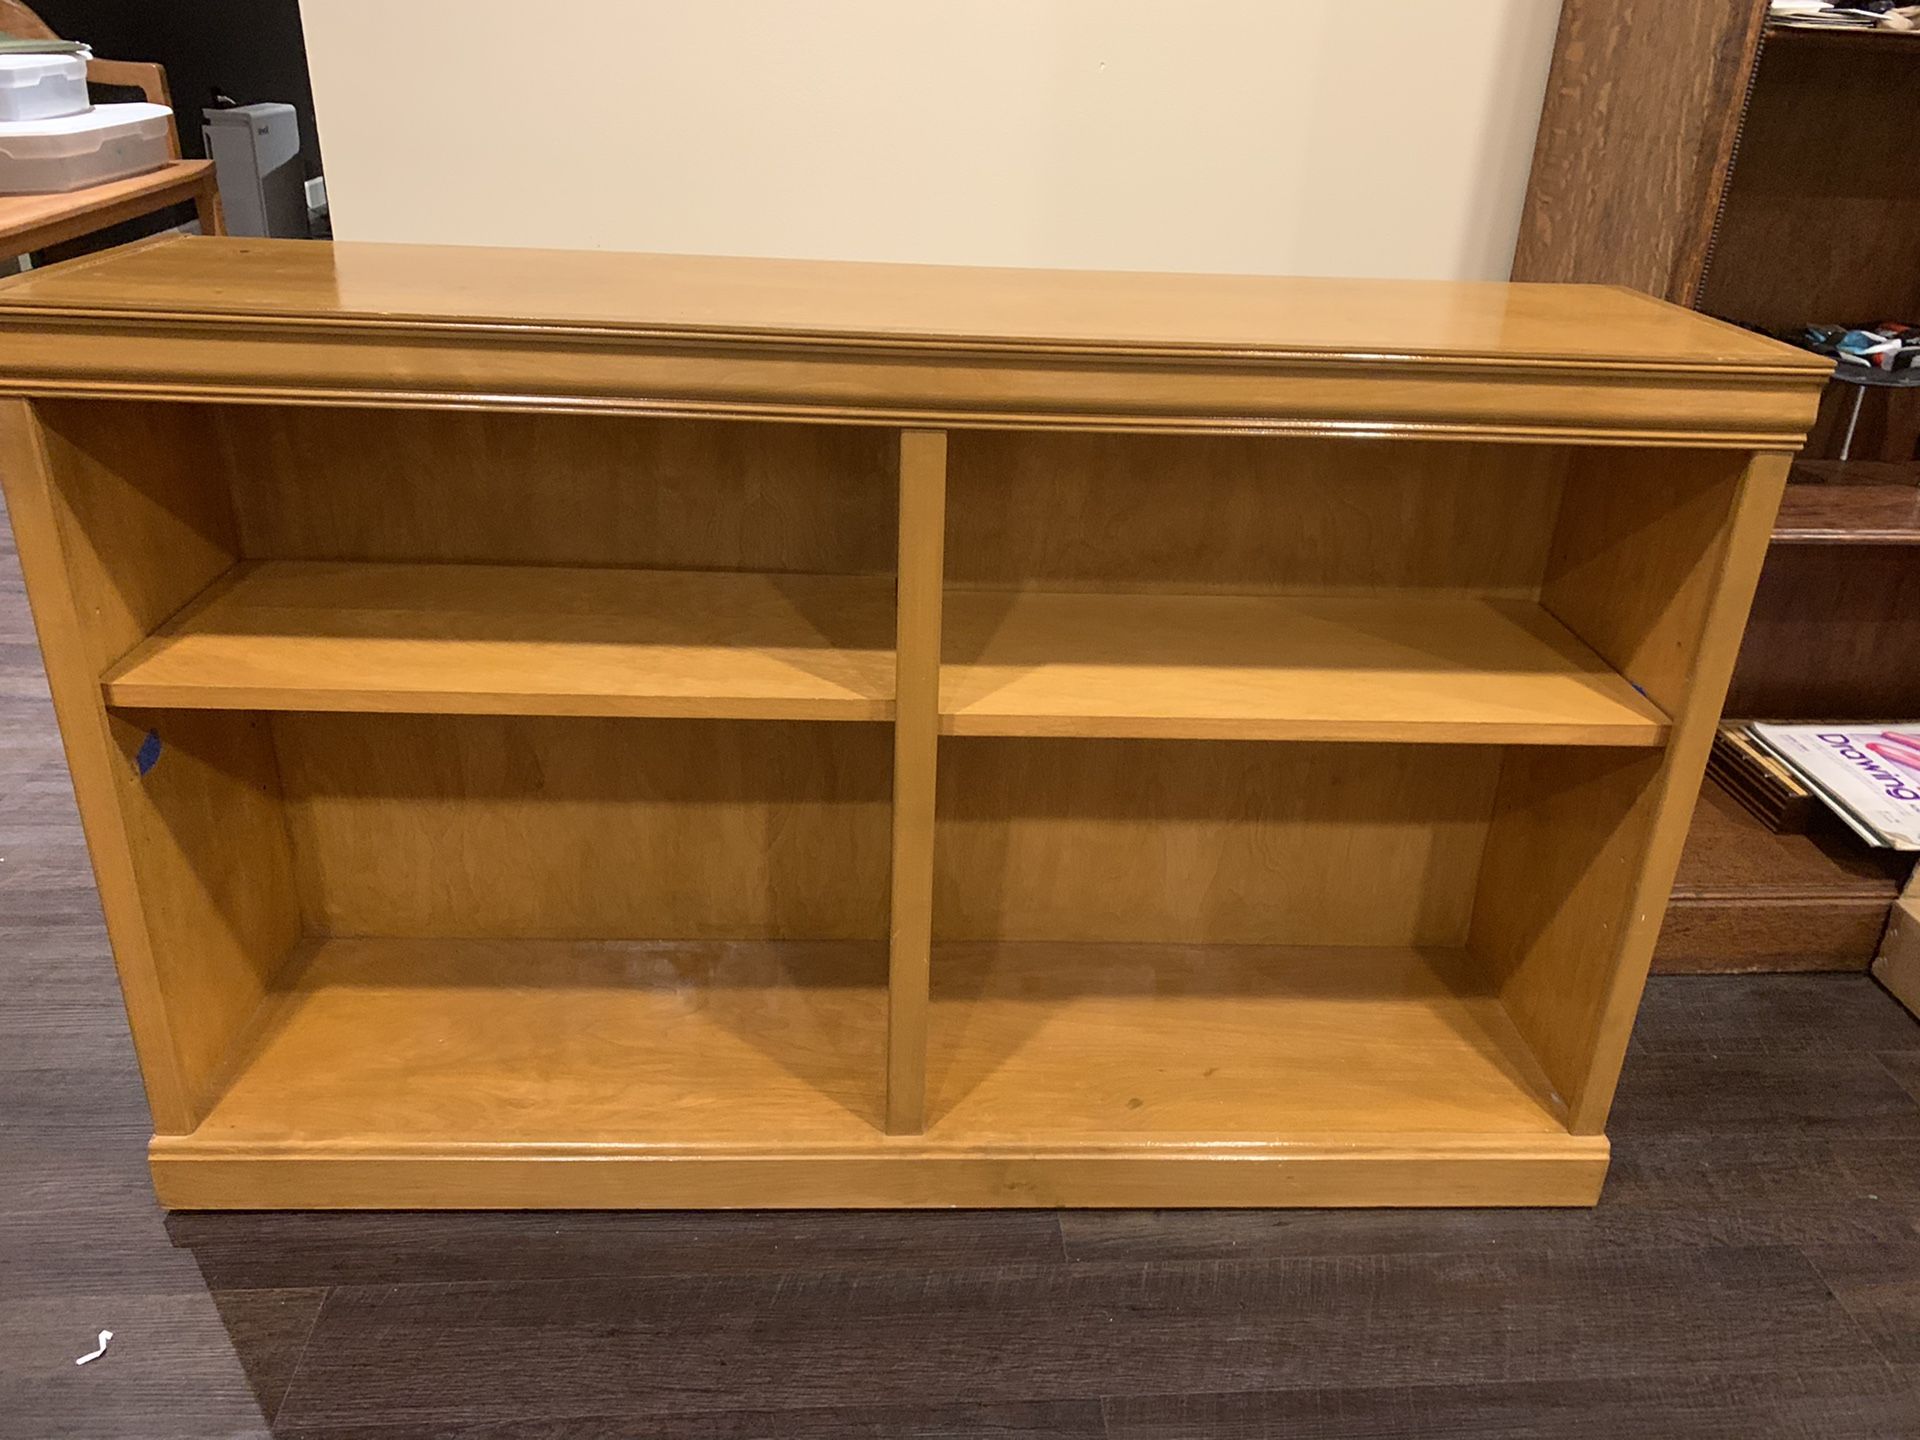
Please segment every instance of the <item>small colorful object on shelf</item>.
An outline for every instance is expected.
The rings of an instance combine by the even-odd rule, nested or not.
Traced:
[[[1821,354],[1833,356],[1842,367],[1861,366],[1886,371],[1909,370],[1920,360],[1920,329],[1904,322],[1880,321],[1871,326],[1851,327],[1816,325],[1782,333],[1780,337]]]

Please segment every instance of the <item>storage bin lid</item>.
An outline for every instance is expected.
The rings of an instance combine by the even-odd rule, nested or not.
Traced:
[[[171,112],[167,107],[145,102],[94,106],[90,110],[71,115],[22,121],[0,122],[0,157],[15,159],[44,159],[93,153],[110,140],[126,136],[149,134],[155,124],[164,127]]]
[[[24,88],[36,85],[49,78],[77,79],[84,82],[88,57],[83,54],[53,54],[27,53],[23,54],[0,54],[0,89]]]

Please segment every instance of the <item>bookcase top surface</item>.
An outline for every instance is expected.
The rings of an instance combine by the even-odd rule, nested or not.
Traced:
[[[167,318],[253,329],[263,322],[418,327],[517,327],[534,333],[599,331],[915,348],[1382,359],[1445,359],[1599,367],[1824,374],[1826,361],[1624,288],[1589,286],[1063,271],[169,236],[16,277],[0,285],[0,331],[33,316],[38,324],[116,316],[135,322]]]

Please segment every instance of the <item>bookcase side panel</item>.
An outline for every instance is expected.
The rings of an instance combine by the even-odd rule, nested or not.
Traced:
[[[1603,1126],[1665,908],[1788,465],[1788,457],[1650,452],[1580,459],[1569,478],[1542,600],[1550,610],[1674,719],[1666,750],[1641,758],[1603,752],[1581,757],[1514,752],[1505,764],[1470,932],[1470,947],[1491,969],[1514,1020],[1567,1100],[1574,1131],[1596,1134]]]
[[[196,1124],[279,965],[299,936],[299,914],[270,743],[258,718],[239,714],[146,714],[106,709],[98,686],[101,673],[229,566],[237,551],[230,497],[205,412],[181,405],[41,404],[37,421],[18,410],[10,426],[10,486],[43,646],[157,1129],[179,1134]]]

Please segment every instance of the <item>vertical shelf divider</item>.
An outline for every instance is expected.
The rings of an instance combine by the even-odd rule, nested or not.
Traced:
[[[929,1003],[938,709],[941,655],[947,437],[944,431],[904,430],[900,437],[895,709],[891,868],[886,1125],[889,1134],[920,1134],[926,1126],[926,1057]]]

